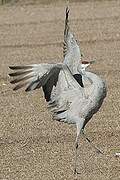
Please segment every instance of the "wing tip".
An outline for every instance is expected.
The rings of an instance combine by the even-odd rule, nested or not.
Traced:
[[[11,77],[12,75],[13,77],[12,73],[7,74]]]
[[[10,69],[14,70],[15,66],[9,66],[9,70]]]
[[[33,67],[33,65],[25,65],[21,66],[23,65],[19,65],[17,66],[9,66],[9,69],[14,70],[29,69],[32,69]]]

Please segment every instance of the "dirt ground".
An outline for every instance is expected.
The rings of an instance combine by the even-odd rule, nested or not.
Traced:
[[[70,25],[72,30],[76,36],[83,52],[85,59],[95,59],[96,63],[92,65],[91,70],[105,79],[107,84],[108,92],[107,96],[100,111],[93,117],[86,127],[85,131],[87,135],[97,147],[104,151],[104,155],[98,154],[95,151],[84,139],[80,138],[79,148],[78,167],[79,174],[75,176],[73,173],[74,163],[74,143],[76,135],[76,128],[75,126],[62,123],[52,120],[50,113],[46,110],[46,104],[41,90],[37,90],[33,92],[27,93],[22,90],[13,93],[9,80],[8,74],[9,72],[8,65],[17,65],[37,63],[48,62],[63,62],[62,48],[65,10],[65,1],[53,1],[49,4],[44,1],[44,3],[34,3],[30,1],[19,2],[15,4],[0,6],[0,95],[0,180],[71,180],[75,179],[82,180],[116,180],[120,179],[120,157],[115,157],[115,153],[120,151],[120,62],[120,0],[106,0],[96,1],[92,0],[86,1],[72,1],[70,4]]]

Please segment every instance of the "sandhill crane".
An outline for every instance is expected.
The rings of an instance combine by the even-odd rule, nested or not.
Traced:
[[[75,142],[75,166],[74,173],[77,173],[76,168],[77,156],[78,142],[80,133],[90,142],[90,141],[84,134],[84,128],[87,123],[92,117],[99,109],[103,101],[106,96],[106,85],[104,81],[100,77],[95,74],[91,72],[86,71],[86,67],[90,65],[93,62],[81,61],[81,53],[78,45],[76,40],[74,36],[70,31],[68,23],[68,18],[69,10],[67,6],[66,10],[66,14],[64,36],[64,62],[56,64],[36,64],[21,66],[10,66],[9,68],[16,71],[8,74],[13,77],[12,84],[17,84],[13,90],[17,90],[22,87],[26,86],[26,91],[34,90],[42,87],[46,101],[48,102],[48,106],[53,114],[53,118],[59,121],[76,124],[77,130],[77,134]]]

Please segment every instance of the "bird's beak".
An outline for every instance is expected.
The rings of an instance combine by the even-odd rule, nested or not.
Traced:
[[[95,63],[95,60],[93,60],[88,63],[93,64]]]

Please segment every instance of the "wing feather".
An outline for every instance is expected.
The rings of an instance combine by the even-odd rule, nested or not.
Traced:
[[[18,66],[10,66],[9,68],[15,71],[15,72],[8,74],[14,79],[10,82],[13,84],[19,83],[16,88],[13,89],[16,90],[23,87],[27,85],[26,91],[27,90],[32,90],[36,88],[39,83],[40,88],[45,82],[47,76],[47,79],[50,74],[49,75],[49,71],[53,68],[54,64],[32,64],[34,65]]]
[[[60,71],[58,80],[57,84],[56,95],[54,99],[55,100],[54,103],[56,105],[51,107],[51,111],[53,112],[53,117],[55,120],[62,121],[69,123],[74,123],[73,120],[68,117],[69,111],[70,113],[71,105],[78,99],[82,101],[85,97],[84,90],[84,88],[80,86],[80,84],[76,81],[71,72],[67,66],[64,66]]]
[[[29,81],[25,81],[27,82],[23,82],[15,86],[13,89],[15,91],[27,85]]]
[[[21,81],[27,80],[33,77],[33,73],[32,75],[22,76],[21,78],[21,76],[9,82],[12,84],[13,84],[17,83]]]
[[[22,70],[31,69],[33,68],[33,65],[27,65],[25,66],[9,66],[10,69],[15,70],[19,70],[24,69]]]
[[[28,74],[34,71],[31,70],[27,71],[23,70],[25,71],[18,71],[14,73],[10,73],[9,76],[13,77],[16,76]]]
[[[56,86],[58,80],[58,76],[60,71],[60,68],[61,66],[57,64],[32,64],[34,65],[20,66],[10,66],[10,70],[11,69],[17,72],[14,72],[9,74],[13,79],[11,82],[11,84],[17,84],[13,90],[17,90],[25,86],[27,86],[26,87],[25,91],[29,91],[37,89],[42,87],[43,89],[44,94],[46,101],[49,101],[51,96],[51,91],[52,93],[53,86]]]
[[[42,87],[44,92],[46,101],[48,101],[50,109],[53,113],[54,119],[70,123],[72,123],[72,120],[68,118],[68,113],[70,110],[71,105],[76,99],[76,97],[80,99],[84,99],[84,87],[83,89],[77,81],[76,81],[68,67],[64,64],[36,64],[34,65],[30,65],[27,69],[26,66],[17,66],[17,68],[13,67],[11,68],[16,71],[12,77],[16,78],[11,81],[12,84],[17,84],[13,90],[17,90],[21,88],[26,86],[26,91],[34,90],[38,88]],[[53,87],[55,87],[55,97],[51,100],[51,95]]]
[[[70,31],[69,22],[68,15],[69,17],[69,10],[67,6],[66,11],[65,25],[64,34],[64,38],[63,49],[64,63],[67,64],[67,65],[70,69],[73,74],[77,73],[77,69],[79,63],[80,65],[81,58],[81,54],[80,49],[74,36]]]

